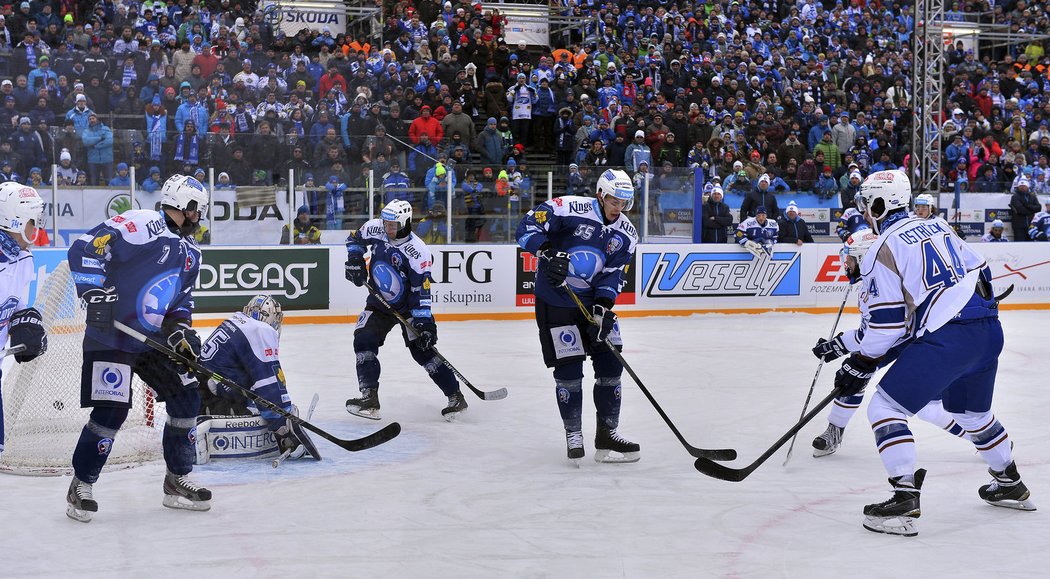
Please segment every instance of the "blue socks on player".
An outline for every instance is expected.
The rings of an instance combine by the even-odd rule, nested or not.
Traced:
[[[163,452],[168,471],[177,475],[186,475],[192,471],[195,455],[196,419],[200,404],[199,391],[195,388],[182,390],[179,396],[174,396],[165,400],[168,417],[163,430]]]
[[[582,378],[566,380],[556,380],[556,392],[559,411],[566,431],[582,431]]]
[[[97,407],[92,409],[88,423],[84,426],[73,455],[72,462],[76,478],[91,485],[97,481],[112,449],[117,432],[128,416],[129,409],[108,407]]]
[[[594,383],[593,393],[597,414],[598,426],[614,431],[618,426],[621,402],[621,378],[617,377],[598,377]]]
[[[459,385],[453,372],[436,356],[430,351],[425,351],[411,346],[409,350],[414,360],[427,371],[433,381],[442,391],[447,396],[451,396],[459,391]]]

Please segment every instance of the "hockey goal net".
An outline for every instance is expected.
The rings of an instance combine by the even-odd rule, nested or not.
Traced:
[[[76,294],[68,263],[64,261],[43,281],[35,305],[40,312],[48,337],[48,351],[33,361],[21,364],[15,363],[3,373],[5,448],[0,455],[0,472],[49,476],[67,474],[72,471],[71,457],[82,429],[87,422],[90,410],[80,407],[82,352],[86,315]],[[106,468],[127,468],[161,458],[161,438],[165,414],[162,405],[154,400],[152,391],[135,376],[132,385],[132,410],[114,441]]]

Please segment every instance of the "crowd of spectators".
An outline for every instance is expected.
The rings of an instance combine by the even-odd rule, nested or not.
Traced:
[[[304,29],[290,37],[275,29],[263,6],[238,0],[75,3],[64,0],[17,1],[3,6],[0,26],[0,179],[47,185],[55,162],[61,184],[127,186],[131,167],[142,190],[154,190],[172,172],[202,175],[213,166],[221,187],[277,184],[294,168],[297,184],[308,189],[306,211],[320,227],[339,227],[341,216],[355,212],[370,173],[386,199],[408,196],[422,212],[432,211],[450,184],[471,241],[489,238],[485,215],[518,209],[534,189],[529,164],[571,166],[558,193],[590,194],[590,180],[604,166],[625,166],[639,183],[672,188],[690,168],[701,167],[710,183],[752,199],[741,220],[762,205],[774,220],[780,217],[776,196],[807,191],[849,207],[859,181],[874,170],[911,166],[909,146],[913,113],[910,43],[916,29],[910,2],[862,0],[702,0],[694,2],[559,0],[551,5],[583,25],[553,36],[549,47],[506,43],[507,18],[466,0],[382,0],[383,24],[379,38]],[[1024,179],[1032,194],[1050,194],[1050,59],[1046,41],[1037,39],[1009,46],[974,49],[961,41],[948,48],[944,100],[938,106],[943,189],[1005,192]],[[953,2],[948,19],[1004,24],[1020,34],[1050,31],[1047,1]]]

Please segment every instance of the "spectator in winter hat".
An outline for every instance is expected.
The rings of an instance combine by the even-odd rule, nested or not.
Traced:
[[[160,169],[156,166],[153,166],[149,168],[147,179],[141,184],[141,190],[147,193],[153,193],[159,190],[163,184],[161,177]]]
[[[793,243],[800,247],[804,243],[813,243],[813,238],[805,221],[801,218],[799,210],[794,201],[790,201],[786,209],[785,214],[778,219],[778,243]]]

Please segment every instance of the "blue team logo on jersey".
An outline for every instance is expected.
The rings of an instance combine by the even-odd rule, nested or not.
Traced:
[[[608,242],[606,246],[606,254],[609,255],[616,253],[616,252],[623,247],[623,243],[620,237],[614,235]]]
[[[372,270],[372,277],[375,285],[378,290],[386,300],[392,303],[398,302],[404,294],[405,290],[404,283],[399,272],[388,264],[381,262],[376,262]]]
[[[570,250],[570,275],[566,280],[569,285],[576,288],[585,289],[589,287],[589,283],[597,274],[601,272],[605,264],[605,256],[593,247],[585,246],[578,246]]]
[[[401,255],[396,252],[392,252],[389,257],[390,262],[393,267],[397,269],[400,269],[403,263],[403,259]]]
[[[167,273],[155,277],[140,291],[137,303],[139,304],[138,319],[144,328],[154,331],[160,330],[164,318],[179,289],[179,276],[175,273]]]
[[[18,298],[13,296],[5,300],[1,306],[0,304],[0,328],[1,328],[7,325],[13,313],[15,312],[18,305]]]

